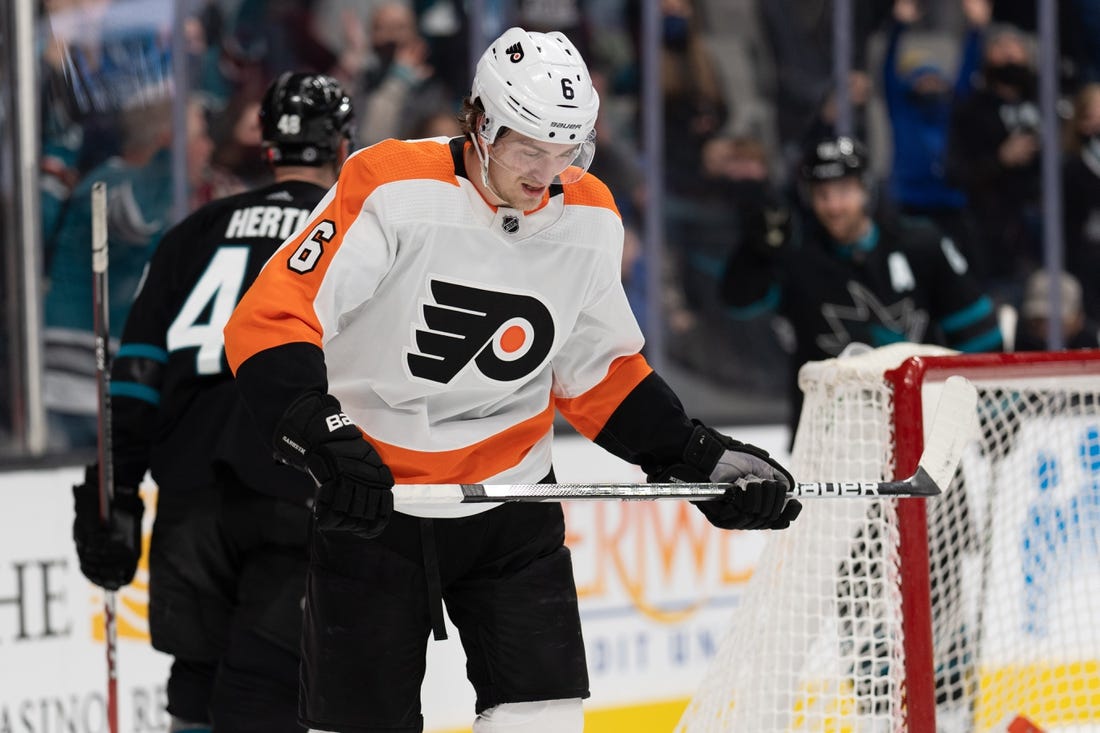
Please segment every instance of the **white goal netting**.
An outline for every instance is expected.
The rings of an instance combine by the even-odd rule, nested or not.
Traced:
[[[688,733],[716,731],[845,733],[1003,731],[1020,716],[1050,732],[1100,731],[1100,355],[1073,361],[1043,361],[1049,355],[955,356],[943,349],[904,344],[855,357],[806,365],[799,376],[805,399],[790,465],[798,481],[881,480],[895,478],[896,435],[905,435],[903,414],[895,425],[895,389],[883,375],[917,353],[936,365],[926,382],[897,388],[917,390],[927,428],[942,380],[953,373],[968,377],[978,389],[978,437],[967,447],[960,470],[943,495],[926,501],[928,570],[900,558],[899,503],[925,500],[809,499],[793,528],[772,535],[708,673],[676,729]],[[906,674],[923,679],[928,699],[920,700]]]

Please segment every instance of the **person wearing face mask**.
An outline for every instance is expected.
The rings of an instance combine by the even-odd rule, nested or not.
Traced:
[[[368,145],[390,137],[405,138],[424,120],[441,110],[451,110],[455,106],[448,97],[445,87],[428,61],[429,49],[427,42],[419,33],[414,12],[405,2],[392,1],[379,4],[370,16],[368,41],[373,57],[361,79],[357,105],[364,110],[358,133],[359,142]]]
[[[700,34],[701,20],[696,0],[661,0],[661,87],[663,103],[665,138],[664,144],[666,180],[670,195],[697,194],[701,176],[701,151],[703,143],[718,132],[726,123],[730,111],[721,78],[720,68],[706,39]],[[641,22],[641,3],[629,3],[626,12],[637,44],[640,40]]]
[[[1063,347],[1067,349],[1100,348],[1100,325],[1085,313],[1082,295],[1082,287],[1078,279],[1069,272],[1063,272],[1053,279],[1047,270],[1040,270],[1030,275],[1026,282],[1024,298],[1019,312],[1013,339],[1013,351],[1046,351],[1049,347],[1049,323],[1051,315],[1051,291],[1058,288],[1060,295],[1060,313]]]
[[[949,79],[945,70],[927,58],[928,54],[916,49],[900,53],[909,28],[921,19],[922,9],[917,0],[895,0],[883,68],[883,94],[892,130],[893,156],[889,185],[890,198],[899,211],[907,215],[927,217],[953,238],[979,271],[983,270],[972,245],[974,235],[964,192],[946,181],[945,157],[951,108],[968,96],[972,89],[972,77],[980,62],[982,31],[989,21],[991,10],[989,0],[969,0],[963,4],[968,23],[954,80]]]
[[[1012,26],[989,26],[984,40],[980,87],[954,108],[949,128],[947,162],[948,180],[965,190],[975,220],[985,271],[979,274],[999,301],[1018,304],[1025,275],[1037,267],[1040,254],[1039,115],[1033,45],[1025,35]]]
[[[1067,270],[1076,275],[1082,286],[1085,313],[1092,319],[1100,320],[1100,83],[1091,83],[1082,87],[1074,99],[1063,181],[1066,261]]]

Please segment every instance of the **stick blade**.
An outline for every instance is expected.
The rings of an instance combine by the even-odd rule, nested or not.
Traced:
[[[950,483],[960,463],[966,444],[974,438],[978,426],[976,409],[977,401],[977,390],[969,380],[960,376],[951,376],[946,380],[931,424],[927,432],[927,438],[918,468],[918,474],[923,471],[940,491],[944,490]]]

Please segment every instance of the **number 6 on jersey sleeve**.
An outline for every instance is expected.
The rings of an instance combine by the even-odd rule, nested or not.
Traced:
[[[330,220],[326,219],[317,223],[310,234],[300,244],[288,260],[288,267],[292,270],[301,274],[307,274],[313,270],[324,250],[324,245],[331,241],[336,231],[335,223]]]

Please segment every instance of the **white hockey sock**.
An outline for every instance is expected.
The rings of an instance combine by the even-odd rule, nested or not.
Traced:
[[[212,729],[210,724],[187,721],[172,716],[171,719],[168,733],[211,733]]]
[[[503,704],[484,710],[473,723],[473,733],[582,733],[584,725],[582,701],[578,698]]]

